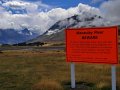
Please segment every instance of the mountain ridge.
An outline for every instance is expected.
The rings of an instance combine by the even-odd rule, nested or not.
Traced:
[[[95,27],[106,26],[110,26],[110,22],[106,20],[100,16],[98,15],[94,15],[87,13],[86,12],[84,16],[76,15],[73,16],[57,22],[44,33],[36,38],[29,41],[26,43],[35,42],[53,42],[51,41],[56,42],[63,41],[65,40],[65,36],[64,31],[66,28],[76,28],[91,27]]]

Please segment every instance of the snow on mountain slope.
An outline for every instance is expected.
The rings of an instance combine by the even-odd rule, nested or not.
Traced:
[[[88,27],[96,27],[103,26],[107,26],[111,25],[111,23],[100,16],[98,15],[93,14],[86,12],[85,12],[80,15],[75,15],[69,18],[63,20],[56,23],[48,30],[43,34],[36,38],[30,41],[32,42],[41,41],[45,42],[46,41],[64,41],[64,30],[67,28],[73,28]]]
[[[90,13],[85,13],[82,15],[76,15],[66,19],[62,21],[60,21],[53,25],[45,34],[47,35],[51,35],[61,31],[62,30],[66,28],[73,28],[88,27],[92,27],[105,26],[110,25],[110,22],[101,17],[101,16],[89,14]]]

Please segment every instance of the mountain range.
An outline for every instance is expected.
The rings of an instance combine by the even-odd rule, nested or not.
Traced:
[[[3,29],[5,30],[1,29],[0,30],[0,43],[3,44],[9,44],[18,43],[22,42],[27,41],[36,37],[37,36],[39,36],[35,33],[31,32],[26,28],[24,29],[23,29],[19,31],[12,29]]]
[[[38,34],[30,31],[29,29],[25,27],[20,30],[8,29],[0,29],[0,43],[3,44],[11,44],[25,42],[29,43],[38,42],[50,42],[54,41],[52,42],[64,41],[65,36],[64,34],[64,30],[67,28],[73,28],[90,27],[95,27],[108,26],[112,25],[111,22],[110,22],[104,18],[100,15],[91,13],[86,11],[85,11],[71,17],[69,17],[63,20],[61,20],[52,25],[48,30],[41,35]],[[13,11],[15,11],[14,9]]]
[[[0,34],[0,44],[13,44],[25,42],[29,43],[36,42],[50,42],[64,41],[64,30],[67,28],[72,28],[91,27],[108,26],[112,25],[111,22],[110,22],[101,16],[103,14],[96,12],[100,10],[98,10],[89,6],[81,4],[78,5],[78,6],[68,10],[58,9],[57,8],[54,12],[54,9],[46,13],[44,13],[40,12],[39,14],[35,16],[36,15],[26,14],[29,13],[25,10],[29,9],[24,6],[26,6],[26,2],[21,1],[7,0],[0,0],[0,6],[4,13],[5,17],[2,17],[2,13],[1,16],[1,18],[6,18],[2,20],[1,19],[0,25],[1,23]],[[65,17],[61,15],[56,14],[56,10],[62,10],[62,12],[65,12]],[[45,22],[48,24],[41,24]],[[29,3],[30,6],[33,3]],[[43,18],[48,18],[46,19],[41,19]],[[17,3],[18,5],[14,4]],[[57,17],[58,19],[54,18]],[[8,24],[6,23],[7,21],[8,23]],[[24,7],[21,6],[23,5]],[[74,11],[72,10],[75,10],[75,12]],[[10,21],[9,19],[10,16]],[[65,18],[60,18],[63,17]],[[74,13],[76,12],[76,14]],[[5,22],[5,26],[4,24]],[[72,12],[73,11],[73,14]],[[32,26],[34,27],[31,27]]]

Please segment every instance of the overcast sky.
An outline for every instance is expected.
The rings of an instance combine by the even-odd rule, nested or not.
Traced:
[[[42,33],[46,30],[52,25],[56,22],[63,19],[67,18],[76,14],[79,14],[81,10],[82,11],[91,12],[91,13],[101,15],[115,24],[119,24],[120,26],[120,17],[119,19],[120,13],[120,0],[0,0],[0,29],[15,28],[13,29],[19,30],[22,28],[26,27],[30,30],[35,32]]]

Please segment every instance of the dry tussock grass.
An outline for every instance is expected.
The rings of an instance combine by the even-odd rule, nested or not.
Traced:
[[[30,58],[34,57],[38,57],[42,56],[40,57],[49,56],[54,56],[52,57],[57,56],[55,57],[60,56],[64,56],[65,55],[64,51],[59,51],[59,53],[56,49],[56,51],[33,51],[19,50],[11,50],[13,51],[9,50],[5,50],[7,51],[3,51],[6,52],[1,56],[5,56],[6,55],[12,57],[19,56],[24,57],[28,56],[26,57],[32,57]]]
[[[59,51],[27,51],[21,50],[15,51],[17,50],[13,50],[11,51],[3,51],[3,54],[0,54],[0,72],[1,70],[0,76],[0,80],[2,83],[0,89],[1,90],[6,90],[11,89],[10,87],[13,86],[12,89],[16,90],[31,90],[31,88],[34,90],[63,90],[63,86],[65,90],[70,90],[70,87],[67,86],[63,83],[70,82],[70,63],[66,63],[65,58],[65,52],[62,50],[58,52]],[[95,84],[91,87],[89,88],[96,88],[93,90],[109,90],[111,82],[111,67],[110,65],[86,64],[82,63],[78,64],[76,63],[75,67],[76,75],[76,82],[82,82],[91,83]],[[120,76],[119,78],[120,72],[120,65],[118,65],[117,68],[117,86],[120,87]],[[119,60],[120,58],[120,52],[119,54]],[[37,82],[40,81],[39,83],[34,83]],[[7,85],[6,87],[6,83],[7,81]],[[61,85],[60,83],[62,83],[62,87]],[[39,80],[43,79],[42,80],[42,81]],[[82,90],[84,89],[79,89]]]
[[[33,84],[32,90],[63,90],[63,88],[60,83],[57,82],[52,80],[41,80],[40,82],[34,85]]]
[[[104,82],[98,82],[100,83],[96,84],[96,87],[100,89],[105,87],[109,87],[110,85],[108,83]]]

